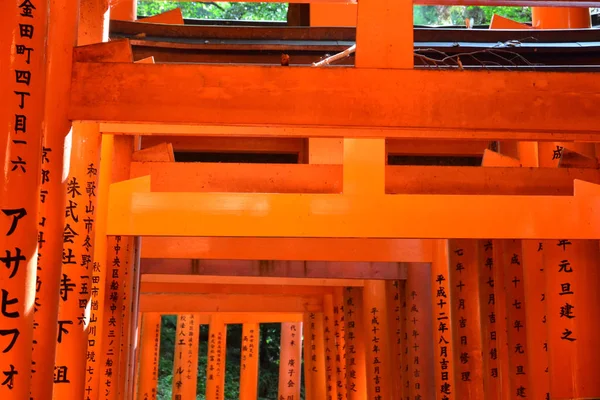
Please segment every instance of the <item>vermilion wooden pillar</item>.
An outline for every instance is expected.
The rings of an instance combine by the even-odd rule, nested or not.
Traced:
[[[508,324],[506,284],[505,276],[509,272],[505,272],[504,261],[505,241],[501,240],[492,240],[493,247],[494,279],[494,297],[496,321],[494,325],[495,330],[490,330],[490,340],[497,344],[494,358],[497,354],[497,371],[491,370],[490,372],[492,377],[498,376],[498,389],[500,399],[505,399],[512,395],[510,388],[510,375],[508,357],[509,359],[508,332],[509,326]]]
[[[305,399],[309,400],[313,400],[313,378],[312,367],[313,363],[312,358],[312,338],[311,340],[312,333],[310,315],[310,313],[303,313],[303,357],[304,387]]]
[[[409,365],[410,397],[415,398],[430,399],[435,398],[433,372],[433,349],[432,312],[432,302],[430,297],[431,289],[431,268],[429,264],[423,263],[408,263],[406,296],[407,302],[407,323],[409,354],[408,361]]]
[[[240,400],[255,400],[257,397],[259,370],[259,354],[260,332],[258,323],[247,323],[243,325],[242,332],[241,355],[240,378]]]
[[[157,400],[158,372],[160,353],[161,315],[158,313],[144,313],[142,317],[141,326],[141,340],[139,345],[140,349],[139,378],[137,386],[137,400]]]
[[[434,247],[431,277],[432,281],[431,290],[431,297],[433,304],[433,346],[434,356],[433,360],[435,389],[435,400],[448,400],[457,398],[455,379],[457,366],[454,362],[454,353],[453,326],[456,322],[451,306],[450,269],[448,249],[448,240],[437,240]]]
[[[111,5],[110,17],[112,20],[116,20],[135,21],[137,18],[137,0],[114,0]]]
[[[506,293],[506,302],[508,329],[507,339],[508,347],[508,358],[510,390],[509,394],[515,398],[525,398],[529,396],[528,383],[528,365],[525,306],[526,302],[523,279],[523,269],[528,267],[523,264],[521,244],[521,240],[505,240],[503,244],[503,253],[500,266],[504,269],[504,282]]]
[[[365,343],[367,382],[367,389],[368,399],[378,399],[379,397],[387,399],[392,399],[391,350],[389,334],[387,302],[385,281],[381,280],[366,280],[363,290],[363,312],[365,335]]]
[[[386,289],[388,316],[388,330],[390,338],[390,352],[391,374],[391,394],[390,398],[396,400],[402,400],[402,382],[403,378],[402,365],[402,338],[401,323],[403,316],[401,310],[400,290],[401,280],[394,280],[392,281],[386,281]]]
[[[334,315],[333,294],[325,294],[323,297],[323,305],[324,311],[323,315],[324,321],[324,351],[326,374],[326,395],[328,400],[334,400],[337,398],[336,371],[334,326]]]
[[[600,351],[600,344],[597,339],[600,323],[594,316],[600,303],[600,292],[598,288],[600,281],[600,253],[597,241],[560,239],[551,241],[544,241],[544,252],[546,276],[548,343],[550,382],[550,398],[558,400],[575,399],[600,398],[600,381],[595,367]]]
[[[528,295],[525,307],[527,326],[527,348],[529,372],[529,397],[544,399],[550,397],[549,390],[548,346],[546,299],[546,277],[544,261],[544,247],[542,241],[530,240],[522,240],[523,265],[524,291]]]
[[[224,395],[226,344],[227,329],[225,325],[218,315],[212,315],[210,323],[209,332],[208,357],[206,395],[206,400],[224,400]]]
[[[278,399],[291,400],[300,400],[302,360],[302,334],[303,328],[302,323],[282,323],[281,330],[279,381]]]
[[[482,346],[483,364],[483,373],[484,395],[486,400],[501,400],[499,365],[498,361],[501,354],[498,350],[499,343],[498,336],[499,329],[503,329],[506,324],[505,320],[499,320],[497,309],[497,304],[504,304],[496,302],[496,294],[495,290],[498,284],[503,288],[502,281],[496,281],[495,270],[500,264],[496,265],[494,258],[493,242],[490,240],[478,240],[479,252],[479,280],[480,312]]]
[[[345,329],[344,302],[343,287],[335,287],[333,296],[334,308],[334,328],[335,350],[335,369],[336,377],[337,399],[340,400],[344,400],[347,398],[346,375],[346,356]]]
[[[173,367],[172,392],[172,399],[195,398],[197,390],[198,348],[199,350],[199,314],[179,314],[177,320]]]
[[[308,353],[310,357],[310,368],[306,371],[306,375],[310,374],[310,388],[311,398],[315,400],[322,398],[326,392],[326,371],[325,362],[324,339],[324,334],[323,313],[307,313],[308,318],[304,328],[305,346],[308,344]]]
[[[4,1],[0,7],[0,121],[2,125],[1,153],[2,171],[0,177],[0,261],[2,265],[0,276],[1,300],[2,312],[0,316],[0,377],[0,399],[28,399],[30,392],[33,328],[36,291],[37,237],[40,188],[41,136],[44,114],[46,51],[47,1],[39,1],[35,8],[18,1]],[[45,379],[52,379],[45,369]]]
[[[353,400],[362,400],[366,398],[367,392],[365,353],[364,324],[363,320],[362,289],[360,288],[346,287],[344,293],[345,342],[346,348],[346,371],[347,391],[348,399]]]
[[[483,399],[483,368],[480,324],[479,271],[479,249],[475,240],[449,240],[450,274],[450,290],[452,294],[451,303],[453,339],[453,359],[455,367],[456,381],[455,394],[458,399]]]

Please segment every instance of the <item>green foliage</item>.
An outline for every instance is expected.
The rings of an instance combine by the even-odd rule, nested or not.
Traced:
[[[288,5],[285,3],[247,3],[243,2],[227,3],[223,2],[215,3],[193,2],[182,1],[182,2],[158,0],[138,0],[138,15],[143,16],[152,16],[178,7],[182,10],[183,18],[204,19],[256,20],[269,21],[286,21]]]
[[[463,6],[414,6],[414,23],[417,25],[464,25],[467,18],[473,18],[475,25],[486,25],[490,23],[493,15],[496,14],[512,19],[519,22],[531,22],[531,9],[528,7],[519,7]]]

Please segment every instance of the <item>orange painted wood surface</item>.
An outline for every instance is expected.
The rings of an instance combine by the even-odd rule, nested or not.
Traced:
[[[505,240],[493,240],[492,243],[493,260],[494,266],[493,270],[494,274],[494,296],[495,314],[496,316],[494,330],[490,331],[490,340],[496,344],[497,360],[497,371],[490,370],[491,377],[499,379],[497,387],[500,399],[511,397],[510,386],[509,355],[511,350],[508,344],[508,330],[510,329],[507,308],[507,302],[508,300],[506,278],[508,272],[505,271],[504,264]]]
[[[398,280],[390,280],[386,282],[386,296],[388,315],[387,326],[383,328],[388,330],[390,345],[391,381],[390,387],[391,395],[390,399],[399,400],[403,400],[402,391],[403,390],[402,383],[403,378],[402,365],[402,335],[401,324],[403,317],[401,295],[401,286],[404,286],[405,282]]]
[[[302,365],[302,346],[303,326],[302,321],[291,323],[287,322],[281,324],[280,360],[279,367],[278,398],[296,400],[300,400]]]
[[[362,289],[357,288],[347,287],[344,291],[344,308],[345,330],[346,362],[346,375],[347,395],[350,400],[361,400],[366,398],[367,394],[366,367],[365,350],[366,343],[364,332],[364,327],[366,324],[363,317],[363,300]]]
[[[449,245],[448,240],[438,240],[434,245],[434,258],[431,266],[432,270],[431,277],[432,281],[431,288],[433,307],[432,305],[433,329],[433,357],[435,400],[450,400],[458,398],[456,382],[457,366],[454,362],[455,343],[453,326],[457,321],[451,306],[451,293]]]
[[[176,8],[153,16],[151,16],[141,19],[137,22],[149,23],[172,24],[184,24],[181,8]]]
[[[449,240],[450,276],[450,287],[453,323],[453,345],[456,389],[455,394],[457,399],[483,399],[484,395],[483,388],[483,380],[484,376],[482,356],[482,342],[480,317],[479,274],[479,254],[478,241],[472,240]]]
[[[175,342],[173,368],[172,391],[172,399],[175,400],[181,398],[192,398],[196,397],[197,389],[198,356],[200,331],[199,318],[198,314],[179,314],[177,317],[177,325]]]
[[[432,317],[431,284],[431,268],[429,264],[419,263],[408,263],[408,275],[406,283],[408,350],[409,380],[409,395],[413,398],[420,396],[423,400],[435,398],[433,355],[433,346],[429,345],[433,342]]]
[[[264,66],[224,66],[74,63],[74,79],[69,117],[75,120],[126,121],[220,125],[320,126],[391,128],[400,128],[414,131],[433,130],[457,130],[455,137],[467,135],[476,140],[476,131],[495,132],[496,138],[505,137],[505,131],[513,131],[511,137],[533,132],[597,133],[592,107],[584,100],[600,92],[593,73],[578,73],[576,81],[568,74],[537,72],[492,72],[485,74],[470,72],[365,69],[355,68],[287,68]],[[268,95],[258,94],[256,82],[261,82],[262,87],[274,87]],[[523,116],[520,106],[533,103],[539,105]],[[483,88],[475,97],[469,89],[473,85]],[[358,131],[344,130],[344,136],[352,137]],[[369,135],[381,138],[381,132],[373,131]],[[493,103],[480,100],[494,95]],[[171,95],[164,94],[163,87],[169,87]],[[474,121],[471,115],[486,115]],[[194,89],[201,86],[205,89],[201,93]],[[402,93],[394,89],[403,86]],[[353,93],[363,93],[358,99]],[[572,124],[571,120],[578,120],[577,126]],[[392,131],[384,137],[394,137]],[[319,136],[316,129],[311,135]]]
[[[491,240],[479,240],[478,244],[479,248],[479,299],[482,347],[483,385],[486,400],[501,400],[500,365],[499,360],[503,353],[501,352],[503,348],[499,348],[499,331],[505,329],[506,321],[499,318],[505,314],[505,306],[499,312],[497,304],[504,305],[496,300],[498,285],[503,292],[503,281],[497,280],[496,269],[501,267],[501,263],[495,263],[494,244]]]
[[[338,399],[344,399],[348,398],[347,382],[346,375],[346,340],[345,317],[344,287],[337,287],[333,289],[333,303],[335,352],[335,363],[336,385]]]
[[[259,358],[260,352],[259,348],[260,342],[260,331],[258,323],[245,323],[242,328],[241,358],[240,373],[240,400],[253,400],[257,399],[259,371]]]
[[[334,308],[333,293],[323,295],[323,318],[324,340],[324,351],[326,375],[326,390],[325,394],[327,400],[336,400],[338,397],[337,393],[338,393],[336,382],[336,368],[334,324]]]
[[[206,400],[224,400],[225,367],[226,357],[226,344],[227,328],[225,324],[219,319],[218,314],[214,314],[209,327],[208,360],[206,375],[207,376],[206,389]]]
[[[592,308],[600,301],[600,292],[597,290],[599,253],[598,241],[576,241],[568,239],[544,241],[544,252],[546,275],[547,279],[546,284],[548,319],[548,347],[550,379],[550,398],[560,400],[574,398],[594,398],[600,396],[600,385],[593,368],[598,350],[598,346],[595,333],[598,329],[598,321],[592,317]],[[554,377],[569,377],[569,379],[558,379]]]
[[[546,280],[546,271],[548,267],[544,259],[544,246],[543,242],[532,240],[522,241],[522,253],[524,268],[523,267],[524,291],[527,299],[525,305],[526,319],[527,351],[529,371],[529,391],[528,396],[532,398],[539,398],[550,397],[550,377],[548,363],[548,338]]]
[[[307,312],[305,318],[303,334],[304,334],[304,346],[307,346],[307,354],[310,358],[309,369],[305,369],[307,376],[311,377],[306,381],[310,383],[308,390],[310,393],[309,399],[317,400],[326,395],[327,388],[324,337],[323,313]]]
[[[137,384],[137,400],[157,400],[159,356],[160,352],[161,316],[159,313],[144,313],[141,320],[140,351],[139,376]]]

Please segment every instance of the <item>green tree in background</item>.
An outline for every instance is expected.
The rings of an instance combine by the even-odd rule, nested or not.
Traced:
[[[286,21],[288,3],[249,3],[241,2],[237,3],[213,2],[182,2],[159,0],[138,0],[138,15],[143,16],[152,16],[179,7],[182,11],[184,18],[199,19],[259,20],[266,21]],[[414,24],[419,25],[464,25],[465,18],[473,18],[476,24],[489,24],[494,13],[521,22],[531,22],[531,12],[529,7],[504,7],[456,6],[414,6]]]

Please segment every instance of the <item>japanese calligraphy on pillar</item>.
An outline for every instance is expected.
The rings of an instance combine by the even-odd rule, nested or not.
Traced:
[[[323,300],[323,305],[324,309],[323,318],[324,342],[326,378],[326,392],[327,400],[337,400],[337,395],[336,375],[335,366],[335,348],[334,325],[334,315],[333,294],[325,294]]]
[[[479,293],[478,242],[473,240],[449,240],[449,247],[452,302],[452,313],[454,320],[453,328],[454,350],[454,360],[456,367],[456,397],[462,399],[478,399],[483,397],[482,355],[482,349],[480,332]]]
[[[544,262],[544,243],[536,240],[522,240],[523,263],[528,267],[523,268],[524,291],[527,296],[525,306],[527,331],[526,329],[529,373],[529,397],[537,399],[550,399],[548,364],[548,343],[546,305],[546,276]]]
[[[410,366],[409,370],[410,394],[411,400],[422,400],[434,398],[433,355],[433,333],[432,324],[433,320],[432,303],[430,295],[432,289],[431,274],[432,270],[428,263],[408,263],[407,270],[407,291],[406,289],[408,319],[407,324],[409,351],[408,362]]]
[[[402,400],[402,339],[401,322],[402,316],[401,310],[400,286],[405,282],[400,280],[386,281],[386,288],[388,300],[388,325],[390,344],[390,355],[392,380],[391,382],[392,398]]]
[[[120,295],[120,273],[122,260],[121,259],[122,250],[121,243],[121,236],[117,236],[110,239],[111,248],[109,252],[112,256],[112,265],[110,273],[107,277],[110,281],[104,289],[106,298],[105,304],[107,308],[104,314],[105,323],[104,332],[106,338],[104,344],[103,389],[100,393],[103,399],[115,398],[118,390],[118,386],[117,379],[119,375],[119,364],[118,360],[120,336],[120,310],[118,306]]]
[[[495,285],[493,244],[491,240],[481,240],[478,245],[480,246],[479,253],[480,260],[479,265],[479,291],[482,346],[484,378],[484,390],[487,396],[491,399],[500,399],[499,394],[498,350],[497,329],[498,325],[496,311]]]
[[[278,400],[300,400],[300,384],[302,344],[302,323],[296,323],[282,323],[281,332],[279,381]]]
[[[199,314],[178,314],[174,354],[172,396],[173,400],[181,400],[196,397],[199,336]]]
[[[453,335],[451,306],[449,284],[449,280],[450,272],[448,254],[448,241],[443,241],[436,244],[436,254],[432,264],[432,272],[431,276],[433,280],[432,285],[433,312],[434,354],[434,379],[436,383],[436,399],[441,400],[449,400],[455,398],[454,390]]]
[[[509,376],[510,382],[510,389],[514,398],[525,398],[529,395],[527,390],[528,378],[527,360],[525,300],[525,296],[523,280],[523,269],[521,244],[521,240],[506,240],[504,244],[503,266],[505,271],[506,302],[508,321]]]
[[[258,337],[259,333],[259,324],[255,323],[247,323],[243,325],[242,332],[241,355],[240,388],[240,400],[255,400],[257,396],[258,384],[258,345],[259,341]]]
[[[345,331],[344,302],[342,286],[334,288],[333,303],[334,330],[335,350],[335,365],[337,396],[337,400],[344,400],[347,398],[346,385],[346,364]]]
[[[139,377],[138,382],[138,399],[143,400],[157,400],[157,395],[158,373],[160,350],[161,320],[161,315],[158,313],[143,313],[141,324],[140,349]]]
[[[366,376],[365,353],[364,349],[365,343],[363,339],[364,335],[362,331],[363,322],[362,315],[362,293],[360,288],[346,287],[344,293],[345,331],[346,361],[347,395],[349,400],[359,399],[364,400],[366,397]]]
[[[226,335],[226,325],[216,315],[212,316],[209,328],[209,344],[208,351],[209,353],[207,369],[207,387],[206,396],[207,400],[224,400],[225,355]]]
[[[40,282],[36,282],[36,237],[40,190],[38,183],[40,160],[42,119],[44,112],[45,55],[46,8],[44,3],[39,4],[37,0],[7,1],[2,14],[3,21],[0,31],[5,53],[0,55],[0,75],[2,91],[0,95],[0,107],[6,134],[2,136],[2,150],[3,179],[0,183],[0,236],[0,261],[3,267],[0,276],[2,314],[0,318],[0,346],[2,353],[0,360],[0,399],[27,399],[30,393],[31,347],[33,335],[33,314],[29,310],[40,305],[33,302]]]

